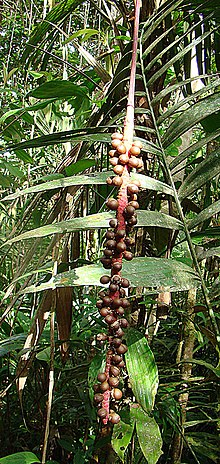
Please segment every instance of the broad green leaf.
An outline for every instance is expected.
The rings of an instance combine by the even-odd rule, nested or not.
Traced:
[[[219,213],[220,209],[220,200],[218,200],[206,208],[202,211],[193,219],[189,221],[188,226],[189,230],[194,228],[199,224],[200,224],[215,214]]]
[[[53,80],[46,82],[38,87],[31,91],[28,95],[34,97],[38,99],[47,99],[56,98],[54,99],[67,98],[73,96],[78,96],[82,98],[88,98],[85,92],[81,86],[73,84],[72,82],[65,80]]]
[[[193,193],[203,185],[209,181],[217,175],[220,171],[220,150],[218,149],[210,154],[207,158],[198,165],[187,177],[181,186],[179,190],[179,197],[181,200],[185,198]]]
[[[48,347],[43,350],[39,351],[36,355],[36,357],[38,360],[47,362],[49,365],[50,361],[50,356],[51,352],[50,347]]]
[[[128,350],[125,356],[127,370],[131,387],[137,401],[146,412],[150,412],[153,408],[159,381],[158,376],[158,372],[154,357],[152,352],[145,337],[136,330],[135,329],[131,329],[126,332],[126,338]]]
[[[92,36],[95,35],[99,35],[100,33],[99,31],[95,29],[85,28],[77,31],[73,34],[67,39],[63,42],[63,45],[67,44],[73,40],[79,37],[86,36],[86,40]]]
[[[8,170],[10,174],[16,177],[22,178],[24,175],[24,174],[18,167],[13,165],[12,163],[4,161],[3,163]]]
[[[106,183],[106,179],[113,174],[111,170],[106,172],[98,173],[94,173],[90,174],[64,178],[61,180],[56,180],[37,185],[14,193],[7,196],[3,198],[3,201],[16,199],[20,196],[29,194],[34,193],[42,192],[55,189],[62,188],[75,185],[104,184]],[[170,187],[164,183],[143,175],[134,173],[130,176],[132,180],[139,180],[141,184],[141,188],[145,189],[154,190],[162,193],[166,193],[173,196],[173,191],[171,187]]]
[[[26,338],[26,335],[22,333],[22,334],[15,335],[8,338],[4,339],[0,341],[0,357],[3,356],[4,356],[10,352],[16,350],[20,350],[23,346],[24,342]]]
[[[31,452],[21,452],[13,454],[12,454],[2,458],[0,458],[0,464],[31,464],[40,463],[40,462],[36,455]]]
[[[53,224],[46,225],[23,233],[4,243],[4,245],[14,243],[20,240],[30,239],[36,237],[43,237],[57,233],[62,234],[75,231],[83,230],[108,228],[110,219],[116,216],[111,212],[105,212],[72,219]],[[177,219],[160,212],[144,210],[140,210],[137,212],[138,224],[134,227],[159,227],[177,230],[183,230],[183,224]]]
[[[154,418],[149,416],[139,405],[131,405],[131,414],[135,419],[137,435],[140,446],[142,451],[144,455],[147,460],[148,464],[156,464],[163,453],[162,450],[163,441],[162,440],[160,430],[158,425]]]
[[[25,150],[21,149],[16,149],[15,152],[16,156],[25,163],[27,163],[34,164],[34,160],[33,159]]]
[[[178,116],[166,130],[163,140],[163,144],[165,148],[171,144],[175,139],[179,137],[185,132],[197,124],[208,116],[214,113],[220,109],[220,91],[203,99],[193,105],[189,108],[184,111],[180,116]]]
[[[111,444],[114,450],[122,461],[124,464],[124,456],[127,448],[131,440],[134,430],[135,421],[133,417],[128,414],[128,411],[124,410],[120,411],[121,418],[120,422],[116,425],[114,425],[113,431],[111,439]]]
[[[196,151],[200,149],[209,142],[214,140],[220,136],[220,129],[216,130],[218,131],[212,132],[212,134],[202,138],[202,139],[195,143],[191,145],[185,150],[178,155],[170,164],[170,168],[173,169],[178,166],[181,162],[190,156],[191,154],[196,153]]]
[[[27,112],[32,111],[37,111],[45,108],[46,106],[54,101],[54,99],[51,99],[50,101],[37,103],[35,105],[19,108],[15,108],[17,109],[10,110],[3,114],[1,118],[0,119],[0,123],[2,123],[10,117],[15,115],[18,114]]]
[[[135,258],[130,262],[123,263],[123,276],[129,279],[132,287],[139,286],[149,288],[151,293],[155,293],[168,291],[172,292],[186,290],[199,286],[200,282],[199,278],[195,272],[188,266],[182,263],[172,259],[154,258],[144,257]],[[61,273],[51,278],[49,281],[38,286],[33,285],[25,289],[22,293],[31,293],[44,290],[49,288],[54,289],[59,287],[92,285],[97,286],[101,286],[100,282],[100,278],[103,274],[103,266],[96,264],[92,264],[77,268],[67,272]],[[110,272],[105,271],[106,275]]]
[[[55,190],[59,188],[63,188],[76,185],[88,185],[106,184],[106,180],[113,172],[108,171],[106,172],[89,174],[87,175],[74,176],[58,179],[37,185],[20,191],[4,197],[4,201],[8,200],[12,200],[18,198],[19,196],[51,190]]]
[[[96,165],[96,161],[93,159],[83,159],[71,164],[66,168],[65,169],[67,176],[70,176],[78,174],[80,172],[84,171],[84,170]]]

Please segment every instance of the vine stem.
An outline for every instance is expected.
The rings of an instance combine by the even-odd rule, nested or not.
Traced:
[[[167,162],[166,155],[163,146],[159,130],[157,124],[148,89],[147,84],[146,78],[144,70],[144,65],[142,57],[142,42],[140,39],[140,59],[142,74],[145,90],[148,100],[149,108],[151,112],[152,118],[157,136],[158,143],[161,151],[161,155],[163,163],[170,185],[173,189],[174,197],[178,212],[180,218],[183,224],[186,237],[189,248],[195,269],[199,276],[202,290],[204,298],[209,314],[210,319],[214,330],[216,335],[217,342],[216,351],[220,352],[219,346],[220,342],[220,333],[213,309],[210,302],[209,297],[208,290],[205,283],[198,261],[186,221],[175,185],[169,166]]]

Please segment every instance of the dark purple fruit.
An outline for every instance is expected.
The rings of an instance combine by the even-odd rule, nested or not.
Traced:
[[[106,243],[106,247],[107,245],[108,249],[114,249],[116,246],[117,241],[116,243],[116,241],[111,239],[112,240],[108,240]]]
[[[128,288],[130,284],[129,280],[125,278],[122,278],[121,281],[121,286],[124,288]]]
[[[110,281],[110,277],[106,275],[102,276],[100,279],[100,283],[104,284],[108,284]]]
[[[131,226],[133,226],[137,224],[137,218],[134,216],[133,216],[128,220],[128,224]]]
[[[103,302],[105,306],[109,306],[112,302],[112,301],[111,297],[107,296],[104,296],[103,301]]]
[[[114,275],[111,279],[112,283],[117,283],[118,285],[121,280],[121,277],[117,275]]]
[[[116,297],[112,302],[112,306],[114,309],[120,307],[121,305],[121,299]]]
[[[101,260],[100,260],[102,264],[105,269],[110,269],[111,267],[112,260],[108,258],[103,258],[105,257],[101,258]]]
[[[123,328],[127,328],[129,324],[127,320],[125,318],[121,318],[123,319],[120,319],[120,326]]]
[[[105,318],[105,322],[109,325],[113,324],[117,319],[116,318],[113,314],[108,314]]]
[[[124,257],[127,261],[131,261],[133,258],[133,254],[130,252],[126,250],[123,255]]]
[[[106,238],[109,239],[114,239],[115,238],[115,234],[114,231],[108,230],[105,235]]]
[[[116,228],[118,223],[117,219],[111,219],[109,222],[110,227],[115,228]]]
[[[109,290],[113,293],[117,292],[119,289],[118,285],[113,283],[111,283],[109,287]]]
[[[113,253],[113,251],[108,249],[106,249],[103,251],[105,256],[108,258],[112,257]]]
[[[93,389],[95,393],[100,392],[100,384],[94,384],[93,387]]]

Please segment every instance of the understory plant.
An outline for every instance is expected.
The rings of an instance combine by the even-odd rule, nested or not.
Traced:
[[[219,213],[220,207],[218,178],[220,169],[219,18],[218,1],[176,0],[165,2],[101,2],[69,0],[47,5],[41,21],[27,28],[26,15],[21,30],[29,40],[21,39],[21,68],[16,69],[14,51],[9,47],[13,68],[7,59],[4,70],[4,106],[0,120],[2,125],[1,198],[1,333],[2,425],[2,455],[0,462],[84,463],[217,463],[219,459],[219,277]],[[17,32],[6,14],[3,27],[12,44]],[[37,14],[33,5],[32,18]]]

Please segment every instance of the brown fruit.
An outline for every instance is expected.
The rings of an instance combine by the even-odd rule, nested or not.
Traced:
[[[116,176],[112,179],[112,183],[116,186],[118,186],[118,187],[122,185],[123,180],[122,179],[120,176]]]
[[[139,207],[139,203],[136,201],[130,201],[128,205],[128,206],[132,206],[136,209],[140,208]]]
[[[104,249],[103,254],[104,252],[104,255],[108,258],[112,257],[113,253],[113,251],[108,249]]]
[[[104,392],[108,390],[109,390],[109,385],[107,381],[105,379],[105,381],[101,383],[100,388],[101,391]]]
[[[120,271],[122,268],[122,264],[118,262],[114,262],[116,263],[113,263],[112,267],[114,271],[119,272],[120,272]]]
[[[133,216],[128,220],[128,224],[131,226],[133,226],[137,224],[137,218],[134,216]]]
[[[131,252],[127,251],[125,251],[123,255],[126,260],[129,261],[133,259],[133,254]]]
[[[109,420],[110,420],[112,424],[118,424],[120,422],[120,418],[119,414],[118,414],[114,412],[115,413],[113,413],[109,416]]]
[[[110,281],[110,277],[106,275],[102,276],[100,279],[100,283],[104,284],[108,284]]]
[[[129,160],[129,161],[128,163],[131,168],[137,168],[137,167],[139,164],[139,160],[135,157],[132,156]]]
[[[96,303],[96,307],[99,309],[101,309],[103,305],[103,302],[100,300],[99,299]]]
[[[118,401],[119,400],[121,399],[123,395],[121,390],[117,388],[114,388],[112,394],[114,399]]]
[[[120,175],[122,175],[124,168],[122,165],[116,165],[113,170],[114,170],[115,174]]]
[[[116,249],[118,253],[121,253],[125,251],[126,249],[127,248],[125,243],[123,242],[118,242],[116,246]]]
[[[122,362],[118,363],[118,367],[123,368],[125,366],[125,362],[124,361],[120,361]]]
[[[94,401],[97,403],[99,403],[103,401],[104,397],[101,393],[96,393],[94,396]]]
[[[104,317],[106,317],[109,313],[109,309],[105,307],[103,308],[99,311],[101,316]]]
[[[110,328],[114,331],[118,331],[120,329],[120,325],[118,320],[115,321],[115,322],[111,324]]]
[[[110,227],[112,228],[116,228],[118,223],[117,219],[111,219],[109,222]]]
[[[116,334],[117,336],[122,338],[124,335],[124,330],[123,332],[122,328],[118,327],[120,328],[115,332],[115,336]]]
[[[116,237],[119,239],[124,238],[126,234],[126,231],[123,229],[121,229],[116,232]]]
[[[117,377],[109,377],[108,381],[110,386],[113,387],[117,387],[119,384],[119,378]]]
[[[119,355],[124,354],[126,353],[128,349],[126,345],[122,344],[120,346],[116,348],[116,350]]]
[[[120,326],[123,328],[127,328],[129,324],[128,325],[128,321],[124,318],[123,318],[121,319],[120,320]]]
[[[119,157],[119,162],[123,165],[127,164],[129,160],[129,156],[125,153],[126,154],[121,154]]]
[[[107,410],[104,408],[100,408],[97,413],[98,416],[102,419],[104,419],[107,415]]]
[[[111,283],[109,287],[109,290],[113,293],[117,292],[119,289],[118,285],[113,283]]]
[[[113,156],[114,158],[116,154],[116,150],[110,150],[109,152],[109,156],[112,158]]]
[[[109,198],[106,203],[106,206],[111,210],[117,210],[117,209],[119,205],[119,204],[117,200],[113,198]]]
[[[93,389],[95,393],[100,391],[100,384],[94,384],[93,387]]]
[[[132,145],[132,146],[129,151],[130,155],[137,156],[139,156],[141,152],[140,148],[138,146]]]
[[[103,303],[105,306],[109,306],[112,302],[112,298],[107,295],[103,297]]]
[[[121,141],[118,139],[113,139],[112,141],[112,145],[113,149],[116,149],[117,151],[117,148],[120,144],[121,146]]]
[[[127,188],[129,193],[133,194],[137,194],[139,191],[139,189],[137,185],[133,184],[129,184]]]
[[[132,144],[132,146],[139,147],[141,150],[143,147],[143,146],[140,140],[135,140]]]
[[[123,358],[119,355],[114,355],[113,354],[112,359],[113,364],[117,364],[118,365],[122,360],[123,362]]]
[[[110,369],[110,374],[116,377],[120,375],[120,369],[115,366],[111,366]]]
[[[107,378],[105,373],[100,373],[97,375],[97,379],[99,382],[103,382],[106,381],[106,377]]]
[[[115,240],[109,240],[106,242],[106,247],[107,245],[108,249],[112,249],[111,250],[115,248],[117,243]]]
[[[120,307],[121,305],[121,299],[117,297],[112,301],[112,306],[114,309]]]
[[[133,213],[134,215],[135,209],[132,205],[127,205],[127,206],[124,210],[124,215],[127,217],[132,217]]]
[[[116,166],[118,163],[118,158],[116,157],[114,157],[110,159],[110,163],[112,166]]]
[[[124,288],[128,288],[130,284],[129,280],[125,278],[122,278],[121,281],[121,286]],[[121,300],[121,303],[123,303],[123,300]],[[122,304],[121,304],[122,306],[124,305]]]
[[[123,141],[123,134],[120,133],[120,132],[116,132],[112,134],[111,137],[113,139],[117,139],[121,141],[122,139]]]
[[[120,284],[118,283],[121,281],[121,277],[117,275],[113,275],[115,276],[112,276],[111,281],[114,283]]]
[[[113,314],[108,314],[105,318],[105,322],[109,325],[113,324],[117,319],[116,318]]]
[[[126,308],[130,306],[130,303],[128,299],[124,298],[122,298],[122,300],[121,304],[123,308]]]
[[[123,341],[119,338],[114,338],[112,341],[112,345],[116,347],[120,346],[122,342]]]
[[[117,146],[117,153],[122,154],[126,154],[126,148],[124,144],[122,142],[121,144]]]
[[[100,333],[99,335],[98,333],[96,337],[97,341],[102,342],[102,341],[106,341],[108,338],[107,334],[103,333]]]
[[[122,306],[119,307],[115,309],[117,310],[115,310],[118,315],[123,316],[124,314],[124,310]]]

